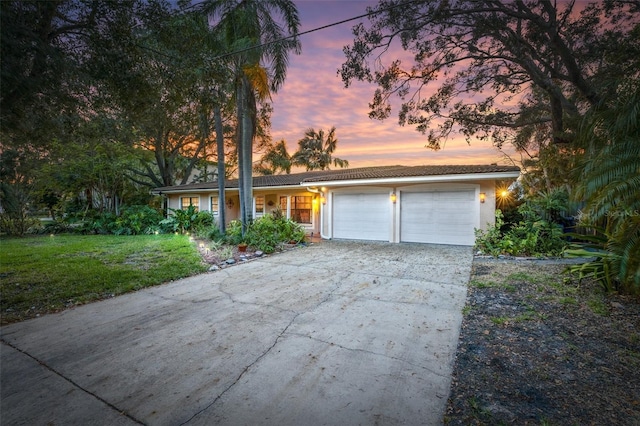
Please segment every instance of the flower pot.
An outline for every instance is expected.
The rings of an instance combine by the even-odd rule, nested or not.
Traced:
[[[239,244],[238,247],[238,251],[241,252],[246,252],[247,246],[246,244]]]

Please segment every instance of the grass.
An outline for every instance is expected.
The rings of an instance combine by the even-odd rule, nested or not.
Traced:
[[[0,316],[3,324],[37,316],[41,314],[59,311],[67,307],[110,297],[199,273],[206,270],[195,247],[186,236],[175,235],[123,236],[89,236],[58,235],[15,239],[4,239],[0,241]]]
[[[508,292],[514,292],[518,289],[514,285],[504,282],[487,281],[475,280],[471,280],[469,284],[474,287],[481,289],[488,288],[493,288],[502,289]]]

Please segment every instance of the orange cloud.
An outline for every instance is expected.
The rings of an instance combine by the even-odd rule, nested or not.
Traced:
[[[294,152],[300,139],[307,128],[326,129],[335,126],[338,139],[337,157],[349,160],[351,167],[400,164],[405,165],[434,164],[475,164],[504,163],[503,155],[488,142],[475,142],[470,146],[461,138],[453,138],[445,143],[444,149],[435,152],[425,148],[426,138],[411,127],[402,127],[397,123],[396,111],[385,121],[371,120],[368,116],[370,102],[376,86],[358,82],[345,89],[337,71],[344,61],[343,46],[352,42],[351,27],[357,23],[352,22],[301,36],[302,55],[291,57],[285,84],[277,94],[273,95],[272,137],[276,140],[285,139],[290,152]],[[301,32],[365,13],[367,6],[375,5],[377,1],[296,1],[302,21]],[[395,58],[390,51],[387,55],[389,61]],[[406,57],[406,52],[400,51],[397,56]]]

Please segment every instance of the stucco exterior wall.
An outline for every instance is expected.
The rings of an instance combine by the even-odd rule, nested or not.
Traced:
[[[495,225],[496,194],[495,187],[497,183],[493,180],[489,181],[480,181],[480,193],[485,193],[485,202],[480,204],[480,229],[487,230],[489,226]]]
[[[254,199],[258,196],[265,196],[265,213],[271,213],[280,207],[280,197],[305,196],[312,197],[312,218],[311,223],[303,223],[301,224],[309,234],[313,233],[315,235],[319,234],[320,224],[320,195],[307,191],[303,188],[295,188],[292,190],[284,189],[260,188],[253,191]],[[210,196],[217,196],[217,191],[195,191],[176,194],[168,194],[167,196],[169,209],[181,209],[181,199],[185,198],[194,197],[198,197],[198,207],[200,211],[211,211]],[[239,218],[240,214],[238,190],[230,190],[225,193],[226,202],[225,209],[226,223]],[[288,217],[290,210],[290,204],[287,204],[287,210],[282,212]],[[171,210],[167,213],[171,215]]]

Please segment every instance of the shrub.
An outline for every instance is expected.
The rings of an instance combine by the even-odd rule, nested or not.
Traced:
[[[246,241],[242,236],[242,223],[238,220],[233,220],[226,226],[226,235],[225,239],[229,244],[236,245]]]
[[[23,235],[40,224],[39,220],[25,215],[19,217],[15,217],[1,212],[0,217],[0,232],[14,236],[19,236]]]
[[[232,221],[227,228],[226,240],[231,244],[239,244],[244,242],[253,247],[266,253],[270,253],[281,248],[283,244],[291,242],[298,243],[304,241],[305,236],[305,232],[303,227],[295,222],[280,216],[270,214],[266,214],[250,224],[243,239],[241,229],[241,223],[238,221]]]
[[[59,219],[53,221],[46,224],[39,233],[46,234],[56,234],[69,233],[73,232],[73,227],[66,221]]]
[[[502,211],[500,209],[496,209],[495,214],[495,224],[491,226],[490,225],[486,232],[480,229],[475,229],[475,248],[483,253],[498,257],[498,255],[502,254],[502,241],[503,235],[501,230],[504,224]]]
[[[519,209],[522,215],[523,220],[516,224],[505,225],[501,211],[496,209],[496,220],[495,225],[490,227],[487,231],[475,230],[476,241],[475,246],[478,251],[495,256],[505,254],[515,256],[560,256],[567,245],[561,225],[544,220],[530,209],[527,205],[523,204]]]
[[[193,233],[197,238],[210,240],[213,241],[218,241],[224,238],[224,233],[223,235],[215,222],[211,223],[213,224],[207,225],[202,225],[194,227]]]
[[[190,206],[186,209],[172,209],[172,215],[164,220],[160,221],[160,226],[163,232],[179,232],[183,234],[187,232],[194,232],[199,231],[212,226],[215,224],[214,215],[207,211],[198,212],[194,206]]]
[[[162,215],[157,210],[145,205],[129,206],[122,209],[120,216],[116,217],[115,221],[110,227],[111,231],[117,235],[129,235],[150,234],[157,230],[158,224],[162,219]]]
[[[579,281],[586,278],[591,278],[598,282],[606,293],[615,292],[633,295],[640,295],[640,266],[635,266],[635,274],[624,271],[625,264],[624,259],[625,253],[617,247],[605,229],[594,227],[595,235],[573,235],[583,241],[572,244],[565,252],[565,256],[571,258],[579,258],[590,259],[585,262],[567,267],[565,271],[578,276]],[[640,263],[640,253],[636,253],[632,260]]]
[[[82,214],[78,214],[76,217],[72,216],[69,217],[69,222],[72,223],[76,222],[75,226],[71,227],[77,232],[87,234],[89,233],[94,234],[111,234],[116,227],[115,222],[116,224],[117,217],[115,213],[107,212],[101,212],[94,210],[88,210]]]

